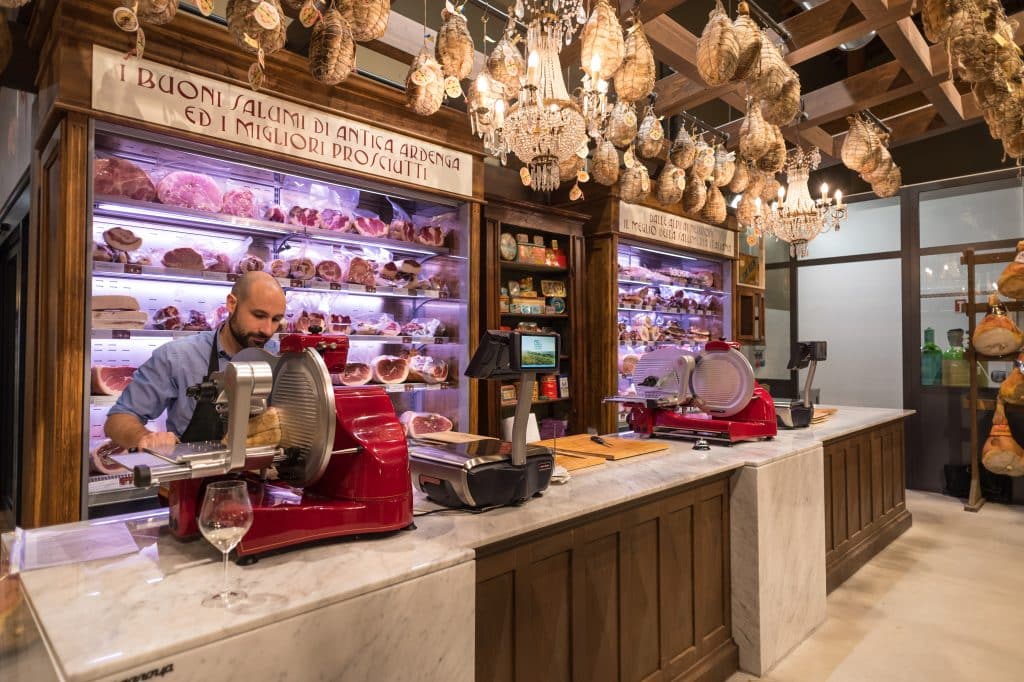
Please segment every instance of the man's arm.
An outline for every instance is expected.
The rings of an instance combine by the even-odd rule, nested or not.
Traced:
[[[127,449],[136,448],[158,448],[162,446],[173,445],[178,441],[175,434],[167,432],[153,432],[147,429],[134,415],[126,413],[117,413],[109,416],[104,425],[104,432],[112,440],[119,445]]]
[[[152,448],[177,442],[176,434],[165,432],[152,432],[144,426],[164,412],[177,396],[177,383],[174,373],[174,362],[166,345],[157,348],[148,360],[136,370],[133,378],[109,412],[104,427],[105,434],[123,448]]]

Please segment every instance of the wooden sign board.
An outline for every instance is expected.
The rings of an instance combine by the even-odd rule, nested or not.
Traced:
[[[652,208],[626,202],[619,202],[619,234],[634,236],[662,243],[669,246],[686,250],[692,250],[729,258],[736,258],[736,233],[732,231]]]

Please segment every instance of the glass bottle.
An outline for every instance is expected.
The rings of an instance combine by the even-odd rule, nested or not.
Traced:
[[[925,329],[924,336],[924,344],[921,349],[921,381],[922,385],[941,385],[942,381],[942,351],[935,342],[934,337],[934,329],[929,327]]]
[[[942,384],[948,386],[968,386],[970,380],[968,363],[965,356],[966,352],[963,345],[964,329],[959,328],[947,330],[947,339],[950,345],[949,349],[942,353]]]

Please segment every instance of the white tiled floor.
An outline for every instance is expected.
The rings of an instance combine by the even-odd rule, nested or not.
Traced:
[[[1024,507],[988,504],[977,514],[965,513],[959,500],[936,494],[908,491],[907,500],[914,526],[829,596],[826,622],[762,679],[774,682],[942,682],[947,681],[1021,682],[1024,678]],[[728,682],[743,682],[760,679],[740,672]]]

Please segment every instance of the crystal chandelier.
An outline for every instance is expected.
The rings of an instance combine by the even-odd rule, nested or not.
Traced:
[[[554,191],[560,183],[558,166],[587,145],[587,125],[580,108],[568,95],[559,59],[561,47],[570,43],[576,31],[587,19],[581,0],[516,0],[515,17],[526,21],[527,70],[518,93],[499,92],[500,86],[484,72],[477,77],[468,104],[472,130],[483,140],[486,151],[504,162],[511,151],[526,167],[521,172],[522,181],[536,191]]]
[[[752,225],[756,233],[766,233],[790,244],[790,254],[801,258],[808,255],[808,243],[819,235],[834,229],[838,231],[848,211],[842,201],[842,192],[837,189],[833,197],[828,196],[828,184],[822,184],[820,198],[813,199],[807,186],[809,174],[821,162],[818,148],[811,148],[808,152],[797,146],[791,153],[785,169],[788,187],[780,187],[777,200],[767,210],[763,210],[760,199],[756,199]]]

